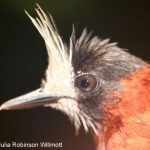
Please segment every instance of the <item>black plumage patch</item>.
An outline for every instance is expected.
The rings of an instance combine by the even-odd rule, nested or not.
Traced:
[[[72,61],[74,69],[76,74],[79,72],[99,72],[98,74],[107,79],[110,80],[120,79],[120,78],[128,75],[145,66],[146,64],[145,62],[138,58],[130,54],[125,50],[118,47],[116,43],[109,43],[109,39],[103,40],[102,40],[96,36],[92,37],[92,32],[88,33],[86,29],[84,29],[80,37],[77,40],[74,29],[71,38],[72,45],[73,51],[73,56]]]

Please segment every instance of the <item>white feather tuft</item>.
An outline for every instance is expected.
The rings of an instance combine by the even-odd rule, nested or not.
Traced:
[[[74,76],[74,71],[72,65],[72,48],[69,49],[69,53],[68,51],[63,43],[63,42],[58,32],[53,19],[52,19],[51,15],[47,16],[44,11],[43,11],[39,5],[36,6],[39,7],[35,9],[38,15],[39,16],[35,19],[30,16],[26,11],[26,13],[29,17],[43,38],[44,39],[48,54],[49,58],[49,62],[48,67],[46,73],[46,80],[48,81],[43,84],[50,83],[52,84],[47,85],[48,90],[52,90],[60,87],[60,85],[56,87],[56,83],[58,83],[60,79],[61,82],[64,81],[64,84],[62,85],[70,86],[71,83]]]
[[[93,124],[93,120],[90,118],[83,112],[79,109],[78,103],[75,97],[77,96],[75,91],[74,84],[74,76],[75,78],[74,70],[72,66],[72,57],[74,41],[73,40],[71,36],[70,41],[70,47],[68,51],[65,46],[61,38],[59,35],[54,22],[51,16],[47,16],[43,10],[41,9],[39,5],[37,5],[38,9],[35,9],[38,15],[37,19],[32,18],[26,11],[26,13],[29,17],[43,38],[44,39],[48,54],[49,58],[49,62],[48,67],[46,73],[46,80],[44,83],[44,88],[45,92],[50,93],[56,96],[62,94],[62,96],[67,95],[72,99],[60,99],[57,103],[49,105],[46,105],[60,110],[66,113],[74,124],[76,129],[78,130],[80,128],[81,124],[84,126],[85,131],[89,131],[90,127],[97,135],[98,131],[98,127]],[[71,35],[74,35],[74,26],[73,29],[73,34]],[[86,33],[85,29],[85,33],[83,35],[84,37]],[[79,39],[82,40],[83,36]]]

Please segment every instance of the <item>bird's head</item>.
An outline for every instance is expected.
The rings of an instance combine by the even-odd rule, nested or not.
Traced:
[[[6,110],[11,109],[18,109],[29,108],[37,106],[43,106],[55,108],[67,114],[71,120],[74,124],[76,129],[79,129],[82,124],[84,128],[87,131],[91,130],[97,133],[103,129],[102,123],[105,117],[110,115],[107,112],[107,108],[114,108],[120,99],[115,98],[115,93],[122,90],[122,88],[119,82],[122,78],[126,77],[140,68],[144,66],[143,62],[125,51],[121,49],[114,43],[109,43],[109,40],[102,40],[95,36],[91,38],[91,33],[87,33],[87,29],[84,29],[80,37],[76,39],[74,27],[72,34],[70,38],[70,42],[69,46],[64,43],[61,38],[56,28],[53,20],[51,16],[47,16],[39,6],[36,10],[39,18],[34,19],[27,13],[29,17],[43,38],[44,39],[48,54],[48,66],[46,71],[45,78],[42,82],[41,88],[27,94],[14,99],[10,100],[2,105],[1,108]]]

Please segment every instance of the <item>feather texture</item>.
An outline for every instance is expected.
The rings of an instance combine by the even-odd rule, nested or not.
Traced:
[[[107,120],[109,125],[102,135],[98,137],[97,141],[98,145],[98,146],[97,150],[138,150],[136,149],[143,150],[149,150],[150,148],[150,70],[149,68],[147,69],[143,69],[136,73],[130,77],[121,80],[120,83],[121,83],[123,87],[123,91],[120,93],[116,93],[116,98],[120,99],[120,102],[118,103],[116,108],[111,110],[107,110],[113,117],[114,118],[120,118],[115,123],[114,119],[112,120],[113,124],[111,124],[111,119]]]

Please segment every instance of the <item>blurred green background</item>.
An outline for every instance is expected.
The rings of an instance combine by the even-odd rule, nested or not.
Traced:
[[[36,16],[34,9],[36,2],[46,11],[50,12],[54,18],[61,35],[63,39],[67,42],[69,41],[69,37],[71,33],[73,22],[78,30],[78,36],[84,27],[94,31],[94,35],[98,35],[101,39],[110,38],[112,42],[118,42],[120,47],[129,49],[130,52],[148,61],[150,60],[150,10],[148,1],[131,1],[127,0],[122,1],[112,0],[10,0],[1,0],[0,3],[0,79],[0,103],[17,96],[38,88],[40,85],[41,78],[42,78],[47,65],[47,56],[43,40],[32,24],[28,17],[24,12],[26,9],[31,15]],[[13,141],[28,142],[44,141],[59,142],[63,142],[63,150],[93,150],[94,148],[93,142],[89,134],[85,134],[82,129],[80,134],[77,138],[74,133],[74,128],[68,120],[68,118],[61,113],[47,108],[38,108],[32,110],[0,112],[0,142],[6,141],[9,142]]]

